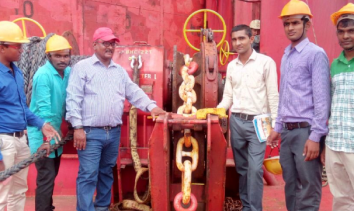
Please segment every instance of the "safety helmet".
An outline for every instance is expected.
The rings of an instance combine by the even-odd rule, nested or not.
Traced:
[[[279,156],[275,156],[273,157],[269,157],[271,158],[264,159],[264,161],[263,163],[267,171],[273,174],[277,175],[282,174],[282,170],[279,160]]]
[[[300,0],[290,0],[283,8],[281,14],[279,17],[281,19],[286,16],[299,15],[308,15],[311,19],[313,16],[311,13],[309,6],[304,2]]]
[[[54,51],[56,51],[68,49],[72,49],[72,48],[67,40],[62,36],[60,36],[56,34],[49,38],[46,44],[46,53]]]
[[[340,17],[347,14],[354,14],[354,5],[353,3],[349,3],[343,7],[338,11],[334,13],[331,15],[331,19],[334,25],[338,25],[339,19],[347,19],[344,17]],[[351,17],[350,19],[352,19]]]
[[[249,27],[253,29],[260,29],[260,20],[252,20]]]
[[[20,43],[29,43],[29,39],[25,38],[21,29],[18,25],[12,22],[8,21],[0,21],[0,42]]]

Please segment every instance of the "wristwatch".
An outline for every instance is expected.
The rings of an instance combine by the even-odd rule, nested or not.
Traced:
[[[79,126],[74,126],[73,128],[74,130],[81,129],[84,127],[81,125],[77,125]]]

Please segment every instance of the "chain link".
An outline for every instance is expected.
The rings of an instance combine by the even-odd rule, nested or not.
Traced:
[[[185,64],[186,65],[182,66],[180,73],[183,79],[183,81],[180,86],[179,89],[179,94],[180,98],[184,101],[184,104],[177,109],[177,114],[181,114],[185,116],[189,116],[194,115],[196,114],[197,110],[193,105],[196,101],[197,100],[196,93],[193,89],[195,84],[195,77],[192,75],[196,70],[198,66],[195,62],[191,62],[192,58],[190,58],[188,54],[187,53],[184,57],[185,61]],[[190,63],[193,63],[192,67],[190,67]],[[193,68],[193,70],[190,69]]]

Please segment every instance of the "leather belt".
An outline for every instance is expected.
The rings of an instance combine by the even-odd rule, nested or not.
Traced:
[[[118,125],[116,126],[105,126],[97,127],[93,127],[91,128],[96,128],[105,130],[109,130],[117,128],[121,126],[122,125]]]
[[[305,128],[310,126],[311,125],[307,122],[295,122],[293,123],[283,123],[284,128],[289,129],[287,130],[291,130],[301,128]]]
[[[6,135],[14,137],[21,138],[24,134],[24,132],[22,131],[18,132],[8,133],[0,133],[0,135]]]
[[[256,115],[251,115],[240,113],[232,113],[232,115],[233,115],[240,118],[241,119],[251,121],[249,120],[253,120]]]

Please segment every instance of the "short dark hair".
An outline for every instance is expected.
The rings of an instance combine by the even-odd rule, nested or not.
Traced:
[[[337,30],[339,26],[343,27],[345,28],[349,26],[353,26],[354,24],[354,20],[352,19],[344,19],[340,21],[337,25]]]
[[[240,25],[234,26],[232,29],[231,34],[234,32],[240,31],[244,30],[245,32],[248,36],[249,37],[253,36],[252,35],[252,31],[251,29],[248,25],[242,24]]]

